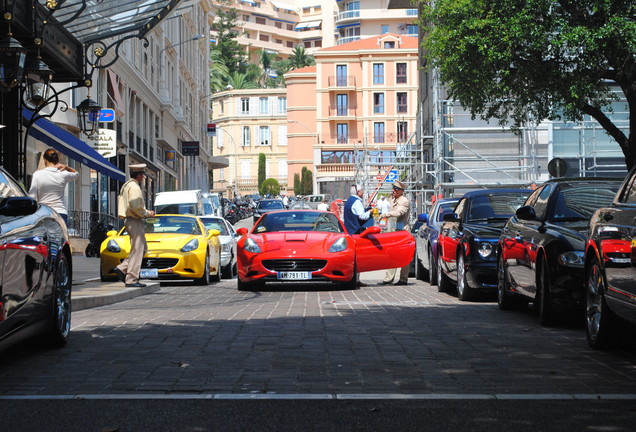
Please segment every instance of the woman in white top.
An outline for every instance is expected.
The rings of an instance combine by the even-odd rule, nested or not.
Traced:
[[[67,183],[76,179],[79,175],[78,171],[66,165],[60,163],[58,154],[54,149],[50,148],[45,151],[43,156],[45,165],[45,168],[34,172],[28,194],[41,204],[46,205],[58,212],[66,224],[68,224],[68,216],[64,201],[64,192]]]

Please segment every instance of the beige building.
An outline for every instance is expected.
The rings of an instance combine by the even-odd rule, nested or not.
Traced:
[[[213,95],[211,99],[212,103],[213,121],[216,125],[216,135],[213,139],[213,154],[217,157],[228,158],[229,167],[215,170],[212,191],[223,192],[228,197],[241,196],[258,193],[258,170],[259,154],[266,154],[266,178],[276,178],[284,191],[287,187],[288,170],[287,165],[287,89],[250,89],[236,90],[230,89]]]

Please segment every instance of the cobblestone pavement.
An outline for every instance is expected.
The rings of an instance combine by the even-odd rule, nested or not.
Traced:
[[[488,395],[535,394],[549,395],[636,394],[636,348],[632,345],[606,354],[588,348],[582,325],[543,328],[529,309],[525,312],[501,312],[492,298],[466,303],[412,278],[409,286],[370,286],[351,291],[336,290],[330,285],[305,284],[270,286],[263,292],[238,292],[235,279],[200,287],[177,283],[162,286],[159,291],[115,304],[74,312],[71,340],[63,350],[50,350],[22,347],[5,352],[0,359],[0,395],[173,394],[359,394],[434,395],[484,394]]]

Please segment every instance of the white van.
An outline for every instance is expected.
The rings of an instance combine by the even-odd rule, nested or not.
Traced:
[[[220,200],[220,197],[218,193],[203,193],[202,196],[203,196],[204,214],[207,215],[212,215],[222,217],[222,212]]]
[[[198,216],[205,215],[202,195],[200,190],[186,190],[184,191],[179,191],[161,192],[156,195],[154,206],[154,210],[156,214],[190,214]]]

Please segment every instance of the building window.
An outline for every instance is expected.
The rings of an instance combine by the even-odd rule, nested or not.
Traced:
[[[407,111],[407,93],[405,92],[398,92],[397,95],[397,112],[400,113],[406,113]]]
[[[407,82],[407,64],[405,63],[397,63],[396,66],[396,83],[399,84],[406,84]]]
[[[294,46],[293,42],[292,41],[288,41],[287,40],[286,45],[289,48],[293,48]]]
[[[340,123],[338,124],[337,125],[337,142],[340,143],[348,143],[349,136],[348,135],[348,124],[344,123]]]
[[[250,99],[248,98],[241,98],[241,114],[249,114],[250,110],[250,105],[249,103]]]
[[[389,33],[389,25],[385,24],[382,24],[381,27],[381,34],[384,34]]]
[[[243,126],[242,131],[242,145],[245,146],[249,147],[251,144],[251,138],[250,127],[248,126]]]
[[[259,40],[262,41],[268,42],[270,39],[269,35],[265,35],[261,34],[259,36]]]
[[[374,114],[384,114],[385,110],[384,107],[384,93],[374,93],[373,97],[374,103]]]
[[[335,97],[337,97],[337,115],[340,116],[346,116],[348,111],[348,95],[346,94],[339,94]]]
[[[374,125],[374,143],[384,143],[385,141],[385,123],[383,122],[375,122]]]
[[[337,65],[336,68],[336,85],[339,86],[347,86],[347,66],[345,65]]]
[[[408,124],[409,123],[400,121],[401,122],[397,122],[397,138],[400,143],[406,142],[408,135]]]
[[[278,97],[278,113],[281,114],[286,114],[287,110],[287,98],[285,97]]]
[[[260,17],[255,17],[255,23],[260,24],[267,24],[267,22],[266,18]]]
[[[270,134],[270,130],[269,126],[260,126],[260,145],[263,146],[269,146],[271,143]]]
[[[410,24],[408,25],[407,26],[407,35],[413,36],[417,36],[419,31],[418,25]]]
[[[292,24],[288,24],[286,25],[287,29],[288,30],[293,31],[294,29],[294,25]]]
[[[266,97],[262,97],[260,98],[259,99],[259,113],[262,114],[268,114],[268,98]]]
[[[385,49],[391,49],[395,48],[395,41],[385,41],[383,45]]]
[[[373,64],[373,84],[384,84],[384,64],[379,64],[375,63],[377,64]]]
[[[277,21],[275,23],[275,27],[281,29],[282,29],[282,23]]]

